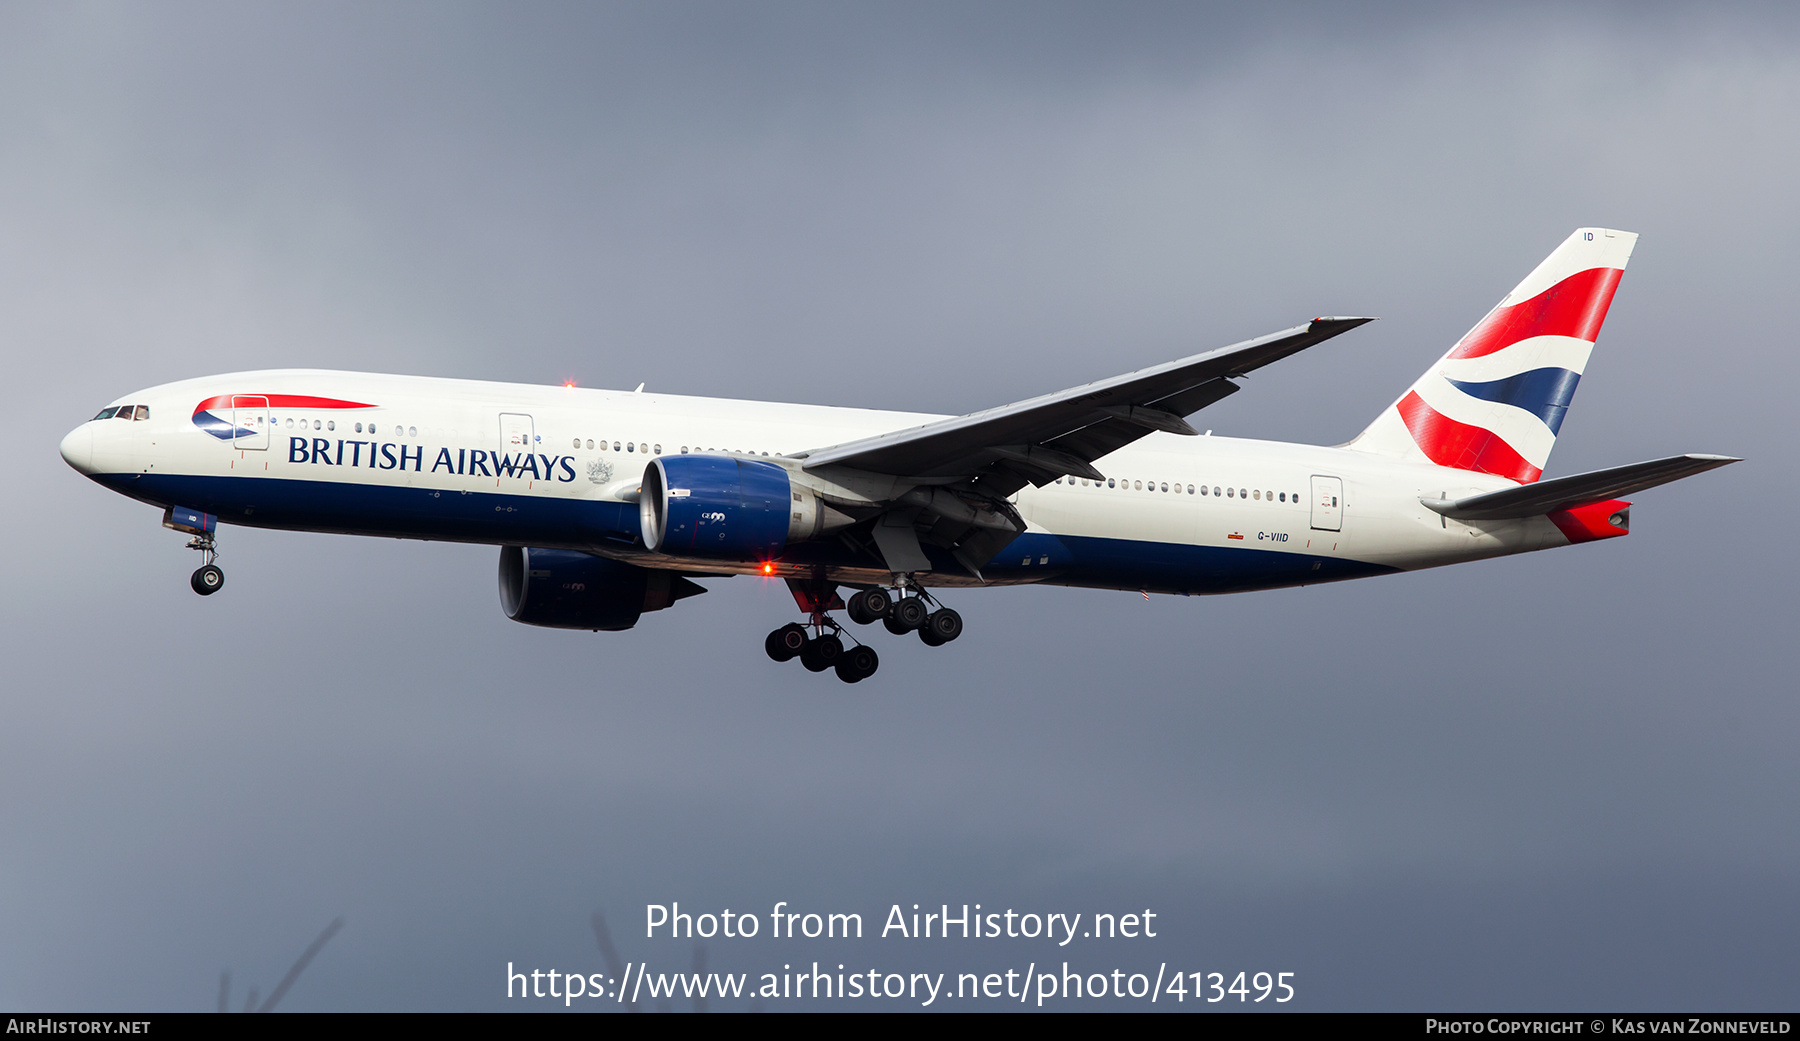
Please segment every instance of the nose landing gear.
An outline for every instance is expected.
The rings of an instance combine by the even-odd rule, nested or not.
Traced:
[[[224,583],[224,573],[215,563],[217,553],[215,533],[217,517],[201,511],[171,506],[165,511],[163,526],[192,535],[186,548],[203,553],[203,565],[191,575],[190,586],[199,595],[208,596],[220,590]]]

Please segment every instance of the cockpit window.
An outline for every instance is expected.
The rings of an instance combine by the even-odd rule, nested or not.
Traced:
[[[115,406],[101,410],[94,418],[95,421],[113,418],[119,408]]]
[[[133,419],[137,421],[145,421],[149,419],[150,415],[148,406],[142,405],[136,405],[134,412]]]
[[[116,414],[115,418],[131,421],[133,412],[133,406],[128,405],[126,406],[120,406]]]

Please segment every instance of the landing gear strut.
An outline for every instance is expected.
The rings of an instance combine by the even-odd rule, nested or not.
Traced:
[[[217,553],[214,536],[209,532],[196,535],[187,543],[187,548],[203,552],[203,565],[192,574],[190,581],[191,588],[199,595],[208,596],[220,590],[224,583],[224,572],[214,563]]]
[[[215,563],[217,550],[214,531],[217,523],[217,516],[203,511],[170,505],[164,512],[163,526],[192,536],[186,547],[201,552],[203,556],[203,565],[192,574],[190,581],[191,588],[199,595],[208,596],[220,590],[224,583],[224,573]]]

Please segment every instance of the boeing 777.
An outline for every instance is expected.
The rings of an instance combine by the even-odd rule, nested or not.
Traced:
[[[694,578],[753,574],[784,578],[804,619],[767,634],[766,653],[854,683],[875,673],[879,658],[833,615],[941,645],[962,634],[962,617],[939,598],[952,588],[1033,583],[1173,594],[1240,592],[1367,577],[1624,536],[1631,506],[1621,497],[1738,460],[1694,453],[1542,481],[1543,471],[1637,237],[1629,232],[1578,229],[1357,437],[1335,448],[1201,435],[1186,418],[1240,389],[1237,379],[1371,320],[1331,316],[1220,349],[1005,406],[957,417],[643,393],[297,369],[243,372],[166,384],[120,397],[61,441],[64,460],[101,485],[151,505],[204,556],[191,587],[211,596],[225,581],[216,559],[220,524],[498,545],[501,606],[517,622],[570,629],[622,630],[705,589]]]

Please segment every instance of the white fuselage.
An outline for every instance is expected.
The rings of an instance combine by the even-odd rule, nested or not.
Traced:
[[[206,510],[226,523],[515,545],[553,545],[694,573],[745,574],[759,564],[657,556],[632,543],[637,508],[630,499],[647,463],[657,457],[701,452],[778,457],[904,429],[942,418],[922,414],[643,393],[312,370],[275,370],[232,374],[167,384],[122,397],[115,404],[145,407],[149,418],[89,420],[64,439],[63,454],[76,468],[118,491],[152,503]],[[1095,462],[1107,482],[1070,478],[1020,491],[1013,500],[1029,529],[982,570],[989,582],[1045,582],[1195,594],[1272,587],[1425,567],[1569,544],[1546,518],[1467,523],[1447,519],[1420,504],[1515,486],[1506,479],[1339,448],[1156,432]],[[925,583],[973,582],[972,576],[943,573],[918,576]],[[815,557],[850,581],[858,568]]]

